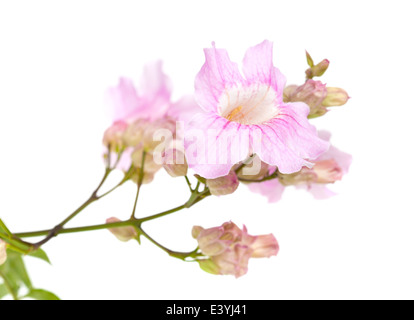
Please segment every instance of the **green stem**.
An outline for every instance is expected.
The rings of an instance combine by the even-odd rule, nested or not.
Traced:
[[[142,222],[141,223],[152,220],[168,215],[179,211],[187,208],[186,204],[183,205],[164,212],[150,216],[140,219],[136,220],[138,221]]]
[[[15,234],[14,237],[25,238],[42,236],[46,236],[45,239],[35,245],[35,250],[52,238],[57,236],[60,234],[67,234],[92,231],[114,228],[133,226],[141,234],[154,244],[166,252],[171,256],[184,260],[189,257],[197,258],[198,254],[198,250],[191,252],[179,252],[173,251],[163,246],[150,237],[141,227],[142,223],[156,219],[191,207],[211,195],[208,188],[201,192],[198,191],[199,183],[196,189],[192,191],[190,199],[184,204],[178,207],[150,216],[138,219],[136,219],[133,215],[130,220],[106,224],[63,229],[63,225],[59,225],[51,230],[47,230]],[[81,208],[90,204],[88,200]],[[76,214],[72,214],[66,220],[70,221],[70,218]],[[98,199],[98,197],[94,197],[92,202]],[[136,204],[133,208],[135,213]],[[97,190],[94,194],[96,195]],[[139,189],[137,195],[139,194]]]
[[[192,185],[187,175],[186,174],[185,179],[187,184],[190,190],[190,192],[193,192]]]
[[[2,230],[8,234],[10,236],[13,234],[10,231],[1,219],[0,220],[0,230]]]
[[[137,191],[133,209],[131,217],[131,219],[135,219],[135,215],[137,207],[141,187],[143,182],[144,174],[144,169],[146,154],[145,150],[142,155],[142,158],[140,171],[137,184]]]
[[[33,251],[38,249],[49,241],[53,238],[56,237],[66,224],[76,217],[76,216],[91,204],[103,197],[98,197],[98,193],[112,171],[113,169],[107,168],[103,177],[101,181],[88,200],[84,203],[70,215],[64,220],[53,228],[44,239],[38,242],[33,244]]]
[[[138,219],[130,219],[130,220],[112,223],[81,227],[71,228],[62,229],[56,232],[56,236],[60,234],[66,234],[83,232],[99,230],[121,227],[130,226],[134,226],[140,228],[142,223],[156,219],[179,211],[190,207],[194,205],[205,198],[209,196],[208,190],[201,193],[196,193],[195,197],[192,196],[186,203],[181,206],[153,215],[144,218]],[[22,238],[26,238],[44,236],[50,234],[53,230],[44,230],[32,232],[20,233],[15,234],[16,237]]]
[[[191,257],[195,257],[197,256],[198,248],[195,250],[191,252],[179,252],[171,250],[165,247],[156,241],[152,238],[141,228],[139,228],[139,232],[155,245],[164,251],[169,254],[169,256],[177,258],[182,260],[186,260],[186,258]]]

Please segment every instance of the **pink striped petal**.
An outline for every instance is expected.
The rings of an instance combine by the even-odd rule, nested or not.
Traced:
[[[268,84],[274,89],[277,94],[278,102],[282,102],[283,98],[283,92],[286,82],[286,78],[273,64],[273,43],[267,40],[266,40],[261,43],[248,49],[243,60],[243,72],[249,84],[256,83]]]
[[[205,63],[196,77],[195,82],[195,96],[197,101],[204,110],[217,113],[217,109],[219,100],[226,88],[230,88],[239,84],[243,84],[246,82],[241,75],[236,63],[231,62],[227,52],[225,49],[216,49],[213,42],[213,48],[208,48],[204,50],[206,60]]]

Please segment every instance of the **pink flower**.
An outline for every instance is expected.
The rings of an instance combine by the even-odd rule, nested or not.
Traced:
[[[137,167],[133,160],[137,157],[137,153],[147,152],[147,161],[152,161],[151,157],[154,150],[160,143],[161,139],[158,141],[154,140],[154,135],[162,129],[168,131],[169,135],[165,137],[164,143],[168,145],[176,135],[176,121],[187,121],[197,110],[194,98],[188,95],[175,102],[171,102],[171,80],[162,70],[162,62],[158,61],[145,66],[139,90],[136,89],[132,81],[125,78],[121,78],[117,87],[112,88],[107,92],[112,105],[112,116],[114,123],[106,132],[104,136],[104,145],[114,153],[111,157],[111,164],[115,165],[118,155],[122,155],[116,166],[124,171],[128,171],[132,164]],[[153,176],[156,170],[147,171],[147,177]],[[162,162],[157,169],[162,168]]]
[[[122,227],[112,228],[108,229],[111,233],[115,235],[120,241],[125,242],[137,238],[137,231],[131,226],[125,226],[127,227]],[[110,218],[106,220],[107,225],[108,224],[120,222],[122,221],[117,218]]]
[[[315,129],[308,121],[309,107],[303,102],[283,103],[283,90],[285,86],[285,78],[273,64],[273,46],[271,42],[265,41],[246,52],[243,62],[244,78],[240,73],[236,64],[230,61],[226,50],[213,48],[205,49],[206,62],[197,76],[195,82],[195,93],[197,101],[204,112],[195,116],[186,131],[185,147],[187,159],[190,167],[203,177],[211,179],[227,175],[234,164],[244,160],[253,153],[257,154],[263,162],[278,167],[281,172],[286,173],[298,172],[303,166],[310,166],[309,159],[314,159],[327,150],[329,144],[319,139]]]
[[[112,110],[112,117],[114,121],[122,121],[130,123],[138,119],[142,119],[151,122],[166,118],[171,118],[175,120],[182,120],[182,118],[187,118],[196,111],[195,102],[191,96],[185,96],[175,103],[171,102],[172,83],[169,77],[162,71],[162,61],[156,61],[145,66],[140,85],[140,91],[136,89],[132,81],[126,78],[121,78],[117,87],[111,88],[108,93],[109,98],[113,107]]]
[[[219,227],[205,229],[199,226],[195,226],[192,233],[194,238],[197,239],[201,251],[207,258],[199,260],[200,265],[202,269],[213,274],[232,275],[239,277],[247,273],[249,259],[276,256],[279,250],[279,246],[277,241],[273,235],[250,236],[247,232],[246,226],[241,231],[233,222],[228,222]]]
[[[2,240],[0,238],[0,266],[4,264],[6,262],[7,258],[6,243]]]
[[[317,199],[324,199],[336,194],[327,188],[327,184],[331,184],[341,180],[344,174],[348,173],[352,160],[352,156],[332,146],[331,146],[328,151],[315,160],[314,168],[304,168],[299,172],[290,175],[278,174],[278,179],[271,180],[258,183],[253,183],[249,184],[250,190],[256,193],[260,193],[268,198],[269,202],[276,202],[280,200],[286,186],[293,185],[298,188],[307,190]],[[323,131],[319,131],[319,137],[324,140],[329,141],[331,136],[329,132]]]

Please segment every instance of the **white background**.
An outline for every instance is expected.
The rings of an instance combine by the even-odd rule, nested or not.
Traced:
[[[165,62],[165,69],[174,82],[174,98],[193,92],[194,78],[204,61],[202,49],[215,40],[218,47],[227,48],[232,59],[240,62],[247,48],[266,39],[274,41],[275,63],[288,78],[288,83],[302,83],[306,66],[304,51],[308,50],[316,60],[330,59],[332,65],[322,80],[330,85],[346,88],[352,98],[346,106],[335,109],[314,124],[333,133],[333,144],[354,156],[350,174],[332,188],[340,195],[325,201],[317,201],[304,191],[288,190],[281,202],[269,205],[264,197],[250,193],[244,185],[232,196],[209,199],[186,212],[182,212],[145,225],[148,232],[162,243],[175,250],[192,250],[197,245],[190,235],[192,225],[216,226],[231,219],[240,225],[246,224],[252,234],[274,233],[282,247],[277,258],[252,261],[248,275],[237,280],[203,273],[196,265],[171,258],[144,239],[141,247],[132,242],[125,244],[118,241],[107,231],[60,236],[45,246],[54,266],[27,259],[35,285],[54,291],[64,299],[361,299],[414,298],[413,165],[413,58],[412,32],[414,26],[410,1],[193,1],[0,1],[0,215],[14,232],[29,231],[50,228],[59,222],[88,197],[103,173],[101,137],[110,121],[105,110],[104,93],[107,88],[116,84],[120,75],[138,80],[144,63],[161,57]],[[144,216],[182,204],[187,199],[186,186],[182,179],[172,180],[162,171],[154,183],[143,188],[138,214]],[[103,223],[109,216],[130,217],[135,187],[129,184],[110,197],[92,206],[69,225],[76,226]]]

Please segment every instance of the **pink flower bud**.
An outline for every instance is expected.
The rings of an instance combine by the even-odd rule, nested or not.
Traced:
[[[123,121],[117,121],[109,128],[108,128],[104,134],[103,143],[111,152],[119,152],[124,146],[123,136],[128,127],[128,125]]]
[[[263,235],[257,236],[254,242],[252,243],[251,248],[253,249],[252,258],[262,258],[266,257],[266,258],[277,255],[279,251],[279,246],[277,241],[273,234],[268,234],[270,235]]]
[[[155,172],[151,172],[147,171],[144,170],[143,175],[142,184],[148,184],[150,183],[154,180],[155,176]],[[141,172],[141,168],[134,168],[134,170],[132,174],[131,179],[135,184],[137,184],[139,180]]]
[[[164,168],[170,176],[175,177],[186,176],[188,171],[188,165],[183,151],[176,149],[169,149],[165,151],[163,159],[163,166]]]
[[[283,174],[279,173],[278,175],[279,181],[281,184],[285,186],[296,185],[308,184],[316,182],[317,178],[316,174],[313,170],[306,167],[305,166],[302,170],[296,173],[290,174]]]
[[[162,143],[165,145],[169,145],[175,137],[176,133],[176,122],[169,118],[163,118],[152,122],[147,125],[144,132],[143,137],[142,144],[146,150],[152,151],[156,148]]]
[[[206,259],[199,260],[200,266],[205,271],[213,274],[232,275],[239,277],[247,273],[248,267],[248,262],[250,258],[259,258],[277,255],[279,248],[278,244],[273,235],[253,236],[248,234],[246,227],[242,230],[232,222],[228,222],[219,227],[207,229],[197,226],[194,227],[192,233],[194,238],[197,239],[199,247]]]
[[[310,110],[309,117],[315,117],[320,116],[326,113],[327,109],[322,104],[327,94],[327,90],[326,86],[319,81],[307,80],[303,85],[298,87],[294,86],[287,87],[284,93],[286,102],[304,102],[309,106]]]
[[[286,87],[285,88],[283,92],[283,101],[286,102],[292,102],[292,100],[291,100],[294,93],[297,89],[300,86],[296,85],[290,85]]]
[[[238,182],[237,174],[233,171],[231,171],[229,175],[222,177],[221,177],[214,179],[207,179],[207,186],[210,190],[211,194],[217,196],[226,195],[234,193],[237,189],[239,185],[239,180]]]
[[[319,77],[323,75],[326,71],[328,68],[330,63],[329,60],[326,59],[315,65],[306,70],[305,74],[306,72],[307,79],[311,79],[314,77]]]
[[[237,175],[239,179],[243,179],[247,181],[250,180],[259,180],[263,178],[269,173],[270,167],[268,164],[260,160],[260,158],[256,155],[255,155],[251,162],[251,164],[246,165],[243,169],[238,172]],[[238,164],[237,166],[233,167],[236,170],[239,166]]]
[[[333,183],[342,179],[343,173],[341,168],[338,164],[334,159],[330,159],[328,160],[324,160],[316,162],[313,168],[313,173],[314,171],[317,176],[317,178],[316,182],[319,183]]]
[[[324,100],[323,99],[322,105],[326,107],[339,106],[341,106],[345,104],[349,99],[349,97],[347,93],[344,89],[332,87],[328,87],[327,90],[327,95]]]
[[[151,152],[147,151],[146,153],[145,151],[144,167],[144,171],[146,172],[153,173],[157,172],[162,166],[162,164],[159,164],[154,161],[154,156]],[[141,168],[143,163],[144,149],[140,148],[136,148],[138,149],[135,149],[131,156],[133,166],[137,168]]]
[[[148,121],[143,119],[137,119],[129,125],[124,134],[124,140],[125,144],[129,147],[136,147],[142,145],[143,136],[146,129],[147,124],[148,126]]]
[[[6,242],[0,239],[0,266],[4,264],[5,263],[7,259]]]
[[[125,227],[112,228],[108,229],[112,234],[113,234],[121,241],[126,242],[130,240],[134,239],[137,237],[137,233],[135,229],[131,226],[127,226]],[[110,218],[106,220],[107,224],[119,222],[121,222],[122,221],[117,218]]]

